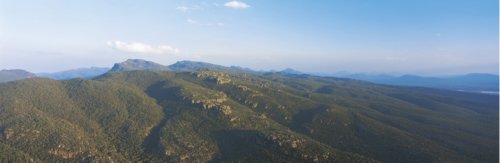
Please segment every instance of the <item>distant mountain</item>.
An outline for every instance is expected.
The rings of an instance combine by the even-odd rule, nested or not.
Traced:
[[[350,74],[352,73],[343,72],[332,76],[347,78],[362,80],[382,84],[406,86],[413,86],[446,89],[458,91],[462,91],[484,93],[494,93],[498,94],[499,86],[498,75],[486,74],[469,74],[460,76],[446,77],[425,77],[413,75],[394,76],[388,75]],[[154,62],[137,59],[130,59],[124,62],[115,64],[110,72],[137,70],[160,70],[183,71],[197,71],[203,69],[246,72],[257,74],[262,74],[278,72],[283,74],[292,75],[305,75],[305,73],[289,68],[279,71],[256,71],[246,68],[235,66],[228,67],[204,62],[188,61],[179,61],[169,66],[165,66]],[[332,75],[318,74],[321,76],[330,76]]]
[[[184,60],[186,61],[179,61],[173,64],[168,66],[171,70],[178,71],[197,71],[203,68],[205,69],[220,70],[227,70],[231,69],[231,68],[219,65],[204,62],[188,61]]]
[[[11,70],[0,70],[0,83],[5,82],[18,80],[30,78],[35,77],[36,75],[27,71],[18,69],[15,69]]]
[[[201,69],[197,71],[120,71],[104,74],[93,79],[54,80],[37,78],[0,84],[0,162],[379,162],[499,162],[498,96],[426,88],[383,85],[343,78],[310,76],[305,74],[295,75],[273,72],[255,74],[229,70]]]
[[[259,73],[259,72],[246,67],[235,66],[231,66],[229,67],[231,70],[243,72],[255,73]]]
[[[294,69],[288,68],[285,69],[281,71],[279,71],[280,73],[289,74],[295,75],[306,74],[304,73]]]
[[[185,61],[179,61],[173,64],[167,66],[159,64],[154,62],[137,59],[130,59],[126,61],[121,63],[116,63],[113,67],[109,72],[127,71],[134,70],[149,70],[180,71],[178,72],[185,71],[198,71],[202,69],[209,70],[207,69],[214,70],[229,70],[245,72],[256,72],[248,68],[244,68],[236,66],[229,67],[208,63],[204,62],[192,61],[183,60]]]
[[[471,92],[499,92],[499,76],[492,74],[482,74],[478,73],[470,74],[448,77],[425,77],[414,75],[390,76],[392,75],[379,75],[357,74],[344,74],[342,75],[336,75],[337,77],[341,77],[362,80],[382,84],[396,85],[407,86],[414,86],[435,88],[444,89],[464,91]]]
[[[140,70],[156,70],[161,71],[170,70],[168,67],[157,63],[140,59],[129,59],[125,61],[120,63],[116,63],[111,69],[109,72],[119,72],[123,71]]]
[[[64,71],[53,73],[41,73],[35,74],[39,77],[44,77],[59,80],[63,80],[77,78],[84,78],[89,79],[103,74],[109,71],[110,69],[111,68],[91,67],[89,68],[82,68]]]

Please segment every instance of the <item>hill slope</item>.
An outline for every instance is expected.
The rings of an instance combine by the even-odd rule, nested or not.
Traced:
[[[36,75],[39,77],[45,77],[58,80],[64,80],[76,78],[85,78],[89,79],[103,74],[109,71],[110,69],[111,68],[91,67],[89,68],[81,68],[52,73],[37,73]]]
[[[114,64],[114,65],[109,72],[131,71],[134,70],[153,70],[157,71],[170,70],[168,67],[160,64],[149,61],[144,60],[140,59],[129,59],[123,62]]]
[[[203,68],[205,69],[220,70],[227,70],[231,69],[231,68],[218,65],[209,63],[192,61],[179,61],[169,66],[168,66],[171,70],[178,71],[195,71],[199,70]]]
[[[28,72],[24,70],[15,69],[13,70],[0,70],[0,83],[5,82],[18,80],[35,77],[35,74]]]
[[[231,71],[200,70],[185,72],[155,71],[130,71],[105,74],[93,80],[79,79],[60,81],[45,79],[33,79],[0,84],[0,159],[5,160],[23,161],[27,160],[58,161],[132,161],[225,162],[245,161],[250,162],[371,162],[375,161],[392,162],[471,162],[475,161],[498,162],[498,96],[463,93],[430,89],[384,86],[352,80],[316,77],[305,75],[284,75],[280,73],[269,73],[261,75]]]

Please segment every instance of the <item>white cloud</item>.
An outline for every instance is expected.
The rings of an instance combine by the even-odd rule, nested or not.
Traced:
[[[117,50],[131,53],[135,53],[154,54],[175,54],[179,53],[180,49],[176,48],[166,45],[161,45],[155,46],[143,43],[137,42],[128,43],[120,41],[108,41],[107,43],[108,47],[110,47]]]
[[[185,6],[178,6],[176,9],[182,12],[189,12],[189,8]]]
[[[220,22],[216,23],[215,24],[215,25],[221,27],[225,26],[225,24]]]
[[[191,6],[193,7],[185,6],[180,6],[176,7],[176,10],[186,13],[187,13],[197,10],[202,10],[203,8],[199,6]]]
[[[187,22],[191,24],[198,24],[198,22],[194,20],[190,19],[187,19]]]
[[[224,5],[224,6],[234,8],[240,9],[244,9],[250,7],[249,5],[243,2],[237,1],[229,1],[231,2],[226,2]]]

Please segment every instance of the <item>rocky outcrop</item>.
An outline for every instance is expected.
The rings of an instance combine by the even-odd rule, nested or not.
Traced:
[[[231,80],[226,73],[213,71],[200,71],[196,72],[192,72],[192,74],[196,76],[198,78],[203,79],[201,80],[212,82],[218,84],[216,85],[221,85],[226,84],[231,82]]]
[[[14,135],[14,130],[12,128],[8,128],[6,129],[0,129],[1,132],[3,130],[2,135],[5,140],[7,140],[11,139]]]
[[[227,95],[225,93],[211,90],[212,91],[200,91],[186,90],[182,93],[184,94],[182,99],[190,101],[191,104],[202,106],[203,109],[212,110],[218,111],[219,112],[225,115],[228,115],[232,113],[231,107],[230,106],[225,104],[225,103],[228,99]]]
[[[185,129],[179,132],[171,132],[167,133],[163,139],[162,143],[164,146],[163,154],[170,159],[171,162],[206,162],[213,159],[215,157],[217,150],[216,144],[215,144],[208,139],[204,138],[204,136],[197,133],[192,128],[189,122],[185,122],[178,126],[169,126],[173,127],[167,130],[173,130],[172,128],[177,128],[181,127]]]
[[[295,157],[299,157],[307,162],[323,162],[327,161],[327,163],[329,159],[333,157],[333,154],[327,151],[326,151],[319,149],[315,149],[312,151],[316,150],[317,151],[313,153],[311,152],[305,152],[307,151],[311,151],[311,144],[306,139],[287,134],[277,133],[266,136],[269,142],[270,140],[273,144],[277,144],[281,149],[291,149],[292,153],[289,153]]]
[[[64,159],[71,159],[76,157],[83,153],[82,151],[78,150],[72,150],[64,145],[65,144],[60,144],[56,147],[48,149],[48,153],[55,155]]]

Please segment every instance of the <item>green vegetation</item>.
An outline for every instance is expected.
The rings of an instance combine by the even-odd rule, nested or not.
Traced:
[[[385,86],[352,80],[277,73],[256,74],[238,71],[201,69],[197,71],[132,71],[107,73],[92,80],[80,79],[61,81],[37,78],[0,84],[0,160],[18,162],[36,161],[53,162],[95,161],[102,162],[114,161],[193,162],[414,162],[498,162],[498,96],[464,93],[431,89]]]

